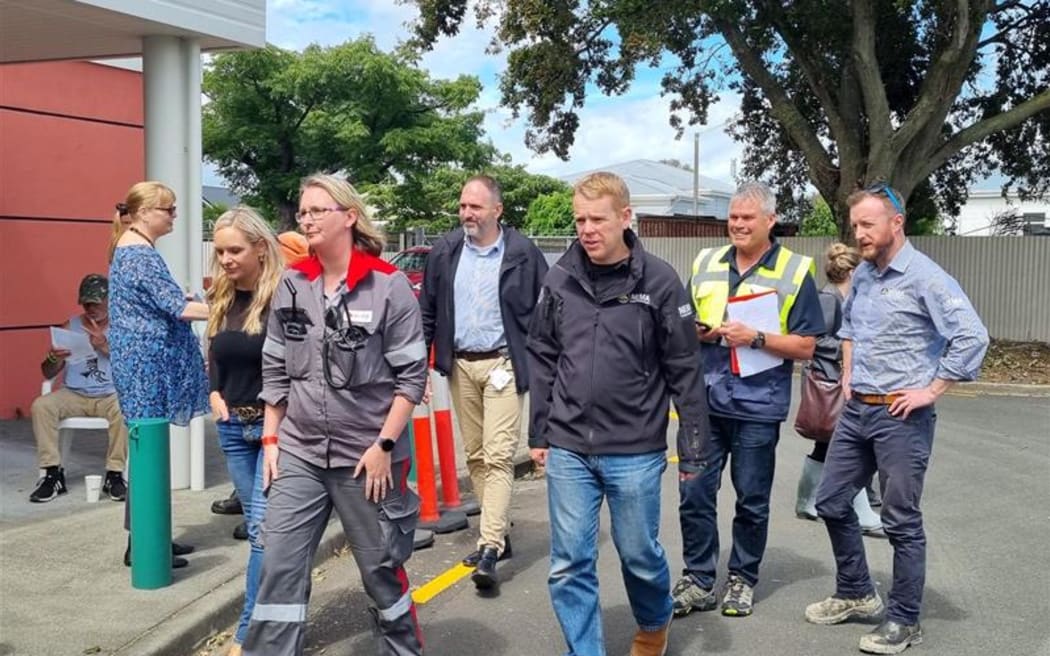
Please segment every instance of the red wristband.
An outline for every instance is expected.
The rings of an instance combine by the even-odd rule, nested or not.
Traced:
[[[276,446],[278,443],[278,435],[268,435],[261,438],[261,442],[262,446]]]

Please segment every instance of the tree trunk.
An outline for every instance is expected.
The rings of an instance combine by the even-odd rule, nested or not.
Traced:
[[[295,204],[287,201],[283,201],[278,204],[277,210],[278,214],[279,232],[292,231],[297,230],[297,223],[295,215],[298,208]]]

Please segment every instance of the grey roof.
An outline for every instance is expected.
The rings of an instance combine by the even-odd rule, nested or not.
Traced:
[[[241,198],[224,187],[203,185],[202,188],[202,198],[204,202],[211,206],[220,204],[228,208],[235,207],[241,203]]]
[[[584,176],[597,171],[609,171],[623,178],[629,187],[632,196],[650,195],[693,196],[693,172],[652,160],[638,159],[590,170],[559,176],[561,180],[571,185]],[[729,183],[702,175],[699,178],[700,192],[721,195],[731,195],[736,189]]]

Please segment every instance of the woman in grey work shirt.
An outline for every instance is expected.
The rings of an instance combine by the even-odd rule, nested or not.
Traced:
[[[405,275],[379,257],[384,239],[371,223],[364,203],[349,183],[333,176],[315,174],[302,182],[298,218],[313,254],[284,273],[273,300],[263,352],[264,452],[264,486],[270,486],[263,529],[264,557],[259,591],[243,654],[302,654],[313,555],[333,508],[338,514],[372,605],[379,654],[400,656],[422,654],[422,641],[403,564],[411,556],[420,500],[407,486],[409,449],[406,426],[415,405],[422,400],[427,373],[426,353],[418,304]]]

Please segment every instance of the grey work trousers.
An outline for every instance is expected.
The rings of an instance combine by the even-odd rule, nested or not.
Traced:
[[[333,508],[338,514],[365,588],[374,605],[370,610],[377,637],[377,654],[384,656],[406,656],[423,654],[422,638],[403,565],[413,553],[413,535],[419,516],[419,497],[407,487],[408,461],[393,464],[394,487],[380,504],[366,499],[364,491],[365,474],[353,479],[353,468],[319,468],[282,450],[279,458],[277,479],[271,484],[262,530],[263,562],[257,600],[243,648],[245,656],[287,656],[303,654],[308,603],[311,590],[311,571],[316,550]]]

